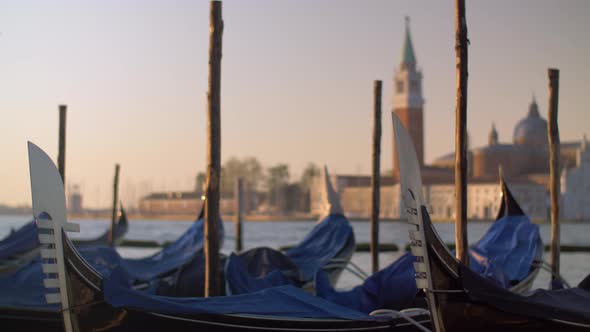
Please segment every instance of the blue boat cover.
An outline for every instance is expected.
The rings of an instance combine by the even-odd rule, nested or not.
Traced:
[[[362,285],[357,286],[348,291],[338,291],[334,290],[329,281],[327,275],[324,271],[319,271],[316,277],[315,283],[316,295],[338,304],[367,314],[375,310],[384,308],[395,309],[407,308],[413,306],[415,296],[417,292],[416,283],[414,277],[414,270],[413,263],[416,258],[409,253],[406,253],[386,268],[375,273],[365,280]]]
[[[265,288],[283,285],[290,285],[301,286],[304,282],[312,281],[318,271],[327,264],[344,249],[350,239],[354,237],[353,230],[346,216],[333,214],[321,220],[306,236],[297,246],[289,250],[284,254],[276,250],[264,247],[252,249],[244,253],[230,256],[225,266],[226,294],[235,295],[258,291]]]
[[[338,305],[309,294],[298,288],[291,286],[284,286],[265,289],[258,292],[240,295],[203,298],[188,298],[166,297],[143,293],[124,286],[117,282],[106,278],[103,282],[103,289],[106,301],[113,306],[119,308],[125,308],[167,314],[236,314],[259,315],[279,317],[350,319],[359,320],[372,320],[370,316]]]
[[[313,279],[318,270],[330,262],[346,245],[349,239],[354,236],[354,232],[348,220],[344,215],[338,214],[331,214],[318,223],[306,236],[299,244],[286,252],[286,254],[297,266],[301,272],[302,280],[309,281]]]
[[[35,220],[34,220],[27,223],[15,231],[13,231],[8,235],[4,239],[0,240],[0,260],[8,259],[12,257],[17,257],[39,247],[40,245],[38,238],[39,230],[36,224]],[[122,236],[127,231],[128,225],[125,213],[122,207],[121,208],[122,215],[115,229],[116,237]],[[93,245],[97,243],[105,243],[108,236],[108,232],[105,232],[104,234],[95,239],[86,240],[82,240],[76,243],[79,246],[86,246]],[[38,217],[41,218],[48,218],[49,216],[45,213]]]
[[[173,271],[190,262],[194,257],[200,253],[204,246],[204,219],[199,219],[193,223],[190,227],[184,234],[171,244],[159,252],[149,257],[138,259],[124,259],[112,248],[104,246],[87,249],[83,248],[79,250],[82,255],[90,264],[96,268],[104,275],[108,276],[108,272],[114,269],[115,267],[120,266],[134,282],[148,282],[165,275]],[[221,241],[224,237],[223,224],[220,219],[219,228]]]
[[[478,274],[494,282],[503,288],[507,288],[524,279],[528,274],[536,255],[540,237],[538,226],[531,223],[527,216],[506,216],[493,223],[487,232],[469,251],[471,269]],[[374,274],[365,280],[363,284],[348,291],[337,291],[333,289],[324,273],[320,271],[316,277],[316,289],[317,295],[344,306],[366,313],[382,308],[390,308],[395,309],[413,302],[417,289],[415,284],[413,263],[416,258],[407,252],[386,268]]]
[[[265,273],[259,274],[253,274],[249,272],[247,266],[240,256],[233,253],[229,257],[225,269],[225,275],[226,281],[225,285],[226,289],[226,294],[231,295],[244,294],[254,292],[273,287],[287,285],[296,285],[296,279],[289,277],[279,268],[279,264],[276,264],[277,268],[271,269]],[[289,257],[283,256],[284,260]]]
[[[205,259],[204,250],[201,250],[191,261],[180,268],[171,275],[164,278],[160,278],[151,285],[155,288],[150,292],[157,295],[176,297],[203,297],[205,288]],[[220,253],[218,269],[220,276],[223,276],[227,256]]]
[[[131,285],[136,282],[148,282],[155,281],[147,291],[154,292],[159,276],[172,272],[193,259],[198,255],[202,255],[203,241],[203,219],[194,222],[191,226],[180,238],[157,254],[143,259],[123,259],[114,248],[105,246],[80,248],[79,251],[86,261],[90,264],[102,275],[125,285]],[[57,308],[57,306],[47,304],[44,297],[46,292],[43,286],[44,274],[41,267],[41,260],[37,258],[13,273],[5,276],[0,277],[0,306],[9,306],[43,308]],[[223,228],[220,224],[221,234],[219,238],[223,239]]]
[[[494,281],[504,288],[508,288],[516,284],[528,276],[531,266],[537,255],[537,247],[540,242],[540,236],[538,226],[532,223],[528,217],[524,215],[519,216],[506,216],[494,222],[486,234],[475,244],[471,246],[469,250],[470,260],[470,269],[482,276]]]
[[[34,220],[27,223],[17,230],[10,233],[10,234],[0,241],[0,260],[7,259],[27,252],[37,248],[40,244],[38,238],[38,229]]]
[[[59,305],[55,304],[47,304],[45,299],[46,289],[44,288],[43,281],[45,275],[42,271],[41,263],[39,258],[28,263],[12,274],[0,278],[0,307],[25,307],[46,308],[58,310]]]

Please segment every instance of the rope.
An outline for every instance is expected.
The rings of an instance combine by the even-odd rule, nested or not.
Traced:
[[[369,276],[370,275],[357,265],[351,260],[341,259],[337,259],[335,258],[330,260],[330,267],[340,267],[345,268],[349,265],[353,267],[356,272],[361,275],[363,280],[369,277]],[[346,269],[351,272],[352,272],[352,269]],[[327,268],[328,266],[324,267]]]
[[[71,310],[78,308],[92,305],[97,304],[103,303],[106,301],[104,300],[100,300],[98,301],[90,302],[64,308],[61,309],[60,312],[63,312]]]
[[[568,288],[572,288],[570,284],[558,273],[553,271],[552,269],[552,265],[549,263],[545,261],[542,261],[538,264],[534,264],[537,266],[548,272],[554,277],[558,279]]]
[[[393,309],[380,309],[373,311],[368,315],[373,316],[383,316],[395,318],[400,317],[404,319],[419,329],[424,332],[433,332],[427,328],[423,325],[409,316],[408,313],[415,312],[419,314],[429,314],[429,311],[421,308],[408,308],[410,309],[405,309],[401,311],[391,310]]]

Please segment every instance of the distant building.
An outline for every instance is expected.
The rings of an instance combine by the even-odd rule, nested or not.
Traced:
[[[201,194],[196,192],[155,192],[141,199],[139,203],[139,209],[142,214],[151,215],[176,214],[198,214],[202,206]]]
[[[393,105],[392,112],[395,113],[403,124],[408,130],[416,149],[417,158],[420,166],[424,166],[424,139],[423,110],[424,100],[422,92],[422,73],[417,67],[417,63],[409,28],[409,18],[406,18],[405,36],[402,51],[402,58],[400,63],[394,74],[394,78]],[[395,148],[395,141],[393,147],[393,156],[394,174],[398,173]]]
[[[332,183],[341,185],[335,186],[335,190],[340,196],[342,205],[346,215],[353,218],[369,218],[371,202],[371,189],[369,185],[370,176],[363,176],[331,175]],[[468,203],[468,209],[467,214],[470,219],[492,219],[496,216],[500,203],[500,188],[498,180],[473,180],[469,183],[467,195]],[[509,181],[510,189],[523,209],[531,218],[538,219],[546,218],[547,212],[547,191],[545,186],[528,180]],[[439,183],[424,183],[423,188],[423,193],[426,205],[433,219],[452,219],[455,215],[454,199],[455,195],[454,182]],[[380,217],[385,218],[396,219],[400,218],[401,204],[399,183],[391,177],[381,177],[380,206]],[[316,177],[313,182],[311,192],[311,213],[316,215],[321,213],[320,198],[320,191],[321,185],[320,178]]]
[[[590,220],[590,148],[584,136],[583,142],[578,150],[576,156],[576,162],[574,167],[564,170],[561,177],[561,194],[562,196],[560,210],[561,214],[564,219],[575,220]]]
[[[501,164],[506,177],[526,177],[536,182],[547,183],[549,167],[549,155],[547,129],[547,121],[541,117],[534,96],[527,115],[517,123],[514,129],[513,143],[501,143],[494,124],[488,136],[488,145],[470,150],[469,155],[470,163],[469,167],[471,175],[475,178],[487,178],[496,175]],[[575,163],[577,150],[581,147],[581,142],[562,142],[560,146],[560,162],[563,167],[572,167]],[[437,159],[433,163],[434,167],[453,169],[455,156],[453,151]]]
[[[178,192],[160,192],[152,193],[142,198],[139,203],[139,207],[140,213],[147,215],[174,215],[199,214],[202,204],[202,193],[198,192]],[[234,197],[233,193],[227,194],[222,193],[220,199],[220,210],[222,214],[234,214]],[[253,209],[253,205],[258,203],[258,195],[245,190],[243,200],[243,204],[244,213],[247,213]]]
[[[534,96],[526,116],[515,125],[512,142],[502,144],[494,123],[488,137],[488,145],[468,150],[468,217],[474,219],[493,219],[498,209],[500,189],[497,169],[502,166],[504,174],[513,193],[527,214],[533,218],[546,219],[548,208],[549,154],[547,132],[547,122],[541,116]],[[430,165],[424,164],[424,100],[422,88],[422,72],[418,67],[407,19],[400,63],[394,73],[393,112],[397,115],[413,140],[421,169],[424,198],[434,219],[454,219],[454,180],[455,152],[449,153],[437,159]],[[566,218],[590,218],[590,162],[585,166],[584,158],[587,145],[579,142],[562,142],[560,152],[560,166],[565,170],[562,177],[563,213]],[[345,213],[352,217],[368,218],[371,204],[370,176],[332,175],[331,180],[341,198]],[[387,218],[400,218],[399,177],[394,141],[393,177],[381,177],[381,216]],[[316,180],[310,193],[311,213],[319,213],[319,179]]]
[[[68,200],[68,210],[73,213],[79,213],[83,212],[83,197],[81,193],[80,194],[80,189],[78,185],[74,185],[69,195]]]

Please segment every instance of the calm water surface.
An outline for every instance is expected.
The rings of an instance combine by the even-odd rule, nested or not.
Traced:
[[[261,246],[266,246],[277,248],[284,245],[295,244],[302,239],[313,227],[316,222],[286,222],[245,222],[243,226],[244,238],[244,245],[245,249]],[[191,225],[191,221],[132,220],[126,238],[138,240],[153,240],[161,242],[173,241]],[[586,275],[590,274],[590,253],[562,253],[561,258],[561,272],[565,279],[574,285],[580,282]],[[380,224],[380,243],[394,243],[401,247],[405,246],[408,241],[408,233],[409,225],[399,222],[386,222]],[[562,224],[561,229],[561,238],[562,244],[582,245],[590,245],[590,223],[581,223],[577,224]],[[71,220],[80,223],[81,232],[74,237],[81,238],[91,238],[103,233],[109,225],[109,220]],[[31,218],[27,216],[0,216],[0,239],[9,233],[11,228],[18,228]],[[470,222],[468,225],[469,243],[475,242],[484,234],[491,224],[486,222]],[[352,222],[356,236],[357,242],[369,242],[370,234],[370,228],[368,222]],[[234,248],[234,229],[233,222],[224,222],[226,236],[222,251],[229,254]],[[444,242],[454,242],[454,224],[434,224]],[[119,248],[120,253],[126,257],[140,257],[148,255],[158,250],[153,248],[148,249],[140,248]],[[366,271],[370,271],[370,257],[368,253],[356,253],[353,257],[353,262],[361,267]],[[337,287],[348,288],[360,283],[352,273],[344,272]],[[386,266],[402,255],[398,252],[385,252],[380,255],[380,267]],[[549,273],[541,272],[535,283],[535,287],[546,288],[549,282]],[[540,225],[541,235],[545,243],[550,243],[550,224]],[[547,252],[545,260],[549,260]]]

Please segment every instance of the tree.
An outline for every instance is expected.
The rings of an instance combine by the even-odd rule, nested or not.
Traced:
[[[290,177],[289,172],[288,165],[284,164],[278,164],[275,166],[269,167],[267,171],[266,186],[268,193],[269,203],[279,208],[279,210],[284,211],[286,205],[285,192]]]
[[[195,184],[195,192],[199,193],[203,192],[206,178],[206,176],[204,172],[200,172],[196,175]]]
[[[236,179],[239,177],[243,178],[248,187],[255,189],[259,187],[263,179],[263,169],[259,161],[254,157],[248,157],[241,160],[235,157],[232,157],[224,163],[223,162],[220,181],[221,185],[221,192],[228,193],[233,192]]]
[[[302,189],[305,191],[309,192],[312,182],[314,178],[320,175],[320,169],[317,165],[313,163],[309,163],[304,170],[301,176],[299,183]]]
[[[311,188],[313,180],[320,175],[320,169],[317,165],[313,163],[309,163],[304,170],[301,176],[299,183],[300,188],[299,193],[300,198],[299,199],[298,209],[302,211],[310,211],[311,205],[310,199],[311,197]]]
[[[289,171],[289,166],[286,164],[279,164],[268,168],[267,173],[266,185],[268,190],[271,190],[280,186],[288,184],[290,176]]]
[[[251,187],[258,190],[261,184],[264,179],[264,174],[262,166],[258,160],[254,157],[247,157],[242,162],[245,169],[246,175],[246,181]]]

